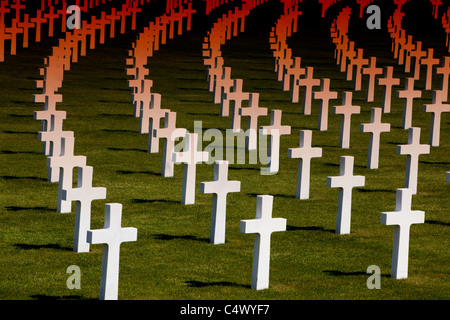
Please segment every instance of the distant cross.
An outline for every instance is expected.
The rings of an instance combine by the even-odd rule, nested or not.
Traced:
[[[431,112],[431,120],[429,140],[429,144],[432,146],[439,146],[440,142],[441,113],[446,112],[450,112],[450,104],[442,104],[442,100],[440,95],[438,95],[438,91],[434,91],[433,94],[432,104],[424,105],[423,110],[425,112]]]
[[[417,40],[415,49],[410,53],[411,57],[414,58],[414,76],[413,76],[415,80],[419,80],[420,75],[421,61],[426,55],[426,53],[422,48],[422,42]]]
[[[268,111],[267,108],[259,107],[259,93],[251,93],[249,99],[249,106],[244,108],[240,108],[239,111],[240,116],[248,116],[247,131],[247,138],[246,136],[247,144],[247,150],[257,150],[257,139],[258,121],[258,117],[262,116],[266,116]]]
[[[374,101],[374,97],[375,85],[376,76],[382,74],[383,70],[383,69],[379,67],[378,69],[376,66],[376,57],[370,57],[370,61],[368,66],[364,68],[363,66],[362,70],[362,74],[367,75],[368,75],[367,87],[366,96],[366,101],[368,102],[372,102]]]
[[[186,133],[184,140],[184,145],[183,152],[173,152],[172,157],[173,162],[178,163],[184,163],[182,195],[181,203],[186,205],[195,203],[196,171],[196,167],[199,163],[208,161],[209,156],[209,152],[199,151],[197,150],[198,146],[198,134],[194,133]]]
[[[74,137],[63,137],[61,147],[61,156],[53,156],[47,158],[47,167],[55,167],[60,169],[59,182],[58,196],[57,211],[61,213],[66,213],[71,212],[71,201],[67,201],[62,199],[62,190],[68,190],[72,188],[73,178],[73,169],[77,167],[86,166],[86,156],[74,156]]]
[[[240,181],[228,181],[228,161],[222,160],[216,160],[214,164],[214,180],[209,182],[200,182],[200,192],[206,194],[213,193],[211,222],[210,235],[210,242],[216,244],[221,244],[225,243],[225,234],[227,197],[228,193],[235,192],[240,192]]]
[[[20,21],[20,13],[21,9],[25,9],[25,5],[21,4],[21,0],[16,0],[15,3],[10,5],[11,8],[14,9],[15,9],[16,15],[15,19],[18,21]]]
[[[446,56],[441,66],[437,68],[436,69],[436,73],[442,75],[441,85],[441,89],[439,93],[442,97],[443,101],[448,101],[448,89],[449,85],[450,65],[450,56]]]
[[[409,71],[406,65],[410,64],[410,53],[413,49],[414,51],[415,46],[412,39],[412,35],[409,35],[404,43],[401,43],[401,45],[399,57],[399,64],[401,65],[405,64],[405,72],[409,72]]]
[[[4,28],[4,30],[6,34],[10,34],[10,38],[8,35],[8,39],[9,37],[11,41],[10,50],[10,54],[12,55],[16,55],[17,43],[17,35],[23,33],[22,27],[21,29],[20,27],[19,29],[17,20],[15,20],[9,28]]]
[[[107,16],[106,17],[107,20],[111,22],[109,23],[110,27],[110,38],[114,38],[115,36],[115,22],[118,20],[120,20],[120,16],[116,14],[116,8],[112,7],[111,10],[111,14]]]
[[[352,189],[355,187],[361,187],[365,185],[365,176],[353,176],[354,157],[350,156],[341,156],[340,161],[340,172],[339,176],[333,177],[327,177],[327,186],[333,188],[339,188],[336,227],[336,233],[343,234],[350,234],[351,216],[352,194]]]
[[[54,12],[55,7],[54,6],[50,6],[49,9],[49,13],[44,14],[44,17],[48,19],[48,35],[49,37],[53,37],[54,23],[54,19],[58,18],[59,16],[60,15]]]
[[[137,228],[121,228],[122,212],[122,204],[116,203],[110,203],[105,205],[105,220],[103,229],[89,230],[87,233],[87,241],[91,244],[103,244],[103,250],[102,267],[100,289],[100,300],[117,300],[118,298],[120,247],[123,242],[132,242],[137,241]]]
[[[396,192],[396,207],[394,212],[385,212],[381,213],[381,224],[386,225],[395,225],[392,256],[391,277],[398,279],[403,279],[408,277],[408,266],[409,244],[410,228],[412,224],[420,224],[424,223],[425,215],[424,211],[411,210],[412,198],[412,194],[411,189],[399,188]]]
[[[359,48],[358,50],[357,48],[357,55],[355,58],[351,59],[349,67],[347,70],[347,80],[352,80],[353,78],[353,67],[355,67],[355,69],[354,90],[357,91],[361,90],[361,79],[362,71],[363,67],[367,65],[369,61],[368,59],[364,59],[363,56],[363,49]]]
[[[348,49],[344,49],[341,55],[341,62],[340,71],[343,72],[348,72],[348,64],[354,59],[356,55],[356,51],[354,49],[354,44],[356,44],[352,41],[348,41]]]
[[[319,118],[318,131],[326,131],[328,128],[328,119],[329,99],[337,99],[339,93],[335,91],[330,91],[330,78],[320,78],[320,91],[313,92],[313,99],[320,99]]]
[[[214,65],[207,69],[207,79],[209,84],[209,88],[208,88],[210,92],[213,92],[216,79],[217,78],[222,75],[223,69],[224,61],[223,57],[219,56],[214,58]]]
[[[300,76],[305,74],[305,68],[301,68],[301,57],[295,57],[293,61],[293,65],[288,67],[284,69],[283,73],[282,82],[282,87],[284,91],[289,91],[290,88],[291,78],[293,78],[294,84],[297,79],[300,79]]]
[[[232,114],[233,116],[232,129],[240,130],[240,121],[239,110],[244,100],[249,100],[250,96],[250,93],[242,91],[243,87],[243,79],[233,79],[233,91],[225,92],[222,98],[221,105],[221,110],[220,114],[225,117],[230,115],[229,114],[230,101],[233,101]]]
[[[420,98],[422,94],[422,90],[414,90],[414,82],[415,82],[414,78],[405,78],[405,90],[397,90],[397,97],[405,99],[403,111],[403,115],[402,128],[407,129],[411,127],[412,125],[413,101],[414,98]]]
[[[132,94],[132,101],[134,105],[134,116],[136,117],[140,117],[143,106],[148,105],[150,104],[151,96],[151,89],[153,85],[153,81],[149,79],[142,79],[136,81],[140,83],[140,86],[136,86],[136,92]],[[140,69],[136,67],[137,71],[137,73],[140,73]],[[135,81],[133,80],[129,80],[129,85],[131,85],[131,81]]]
[[[424,154],[430,154],[430,145],[426,144],[420,144],[420,134],[421,128],[417,127],[412,127],[408,129],[408,144],[404,145],[397,145],[397,154],[403,155],[407,155],[407,159],[405,179],[405,188],[410,188],[413,194],[417,193],[418,168],[419,162],[419,155]]]
[[[92,187],[93,173],[93,166],[84,166],[82,167],[78,167],[78,180],[76,188],[70,188],[67,190],[63,190],[62,199],[66,201],[77,201],[76,210],[74,234],[74,243],[73,251],[78,252],[89,252],[90,245],[87,241],[87,232],[90,228],[91,214],[91,205],[93,200],[106,199],[106,188],[98,187],[94,188]]]
[[[158,139],[162,138],[165,139],[163,154],[162,167],[162,177],[173,177],[174,171],[174,167],[172,159],[172,155],[174,148],[175,140],[185,136],[187,131],[183,128],[176,128],[176,112],[169,111],[165,113],[165,124],[164,128],[157,129],[153,129],[153,136]]]
[[[296,197],[299,199],[309,199],[310,181],[311,158],[318,158],[322,157],[322,148],[312,148],[311,144],[312,142],[312,130],[300,130],[300,140],[298,148],[288,148],[288,158],[298,158],[297,188]]]
[[[400,83],[400,79],[398,78],[394,78],[393,75],[393,67],[391,66],[387,66],[384,70],[384,78],[380,78],[376,80],[378,80],[378,85],[382,85],[385,86],[383,98],[383,103],[382,107],[383,113],[390,113],[391,108],[392,86],[401,84]]]
[[[369,132],[370,134],[369,146],[368,151],[367,168],[372,169],[377,169],[379,161],[380,136],[382,132],[390,132],[391,127],[390,123],[381,123],[382,112],[381,108],[371,108],[371,116],[370,123],[366,124],[361,124],[360,128],[362,132]]]
[[[240,231],[247,234],[250,233],[256,233],[255,237],[253,261],[252,274],[252,289],[260,290],[267,289],[269,285],[270,254],[271,238],[271,234],[274,232],[286,231],[286,219],[282,218],[272,218],[273,196],[267,195],[257,195],[256,218],[252,220],[241,220],[240,225]]]
[[[340,144],[339,144],[341,148],[350,148],[351,116],[354,114],[360,114],[360,106],[356,106],[352,105],[352,91],[349,92],[343,92],[343,105],[339,106],[334,106],[333,109],[334,114],[342,114],[341,122],[340,137]]]
[[[23,29],[23,48],[28,48],[29,40],[29,29],[33,28],[35,25],[35,23],[31,22],[30,23],[29,14],[24,14],[24,20],[23,22],[19,22],[18,26]]]
[[[213,99],[213,103],[221,103],[222,98],[223,94],[225,94],[229,92],[231,87],[233,86],[233,79],[231,79],[231,68],[229,67],[223,67],[222,74],[217,77],[216,78],[213,93],[214,98]]]
[[[152,133],[154,129],[158,130],[160,127],[160,120],[165,117],[165,113],[169,111],[168,109],[161,109],[161,95],[156,93],[151,94],[151,99],[150,106],[143,106],[141,113],[140,120],[141,118],[140,127],[140,132],[143,133]],[[159,153],[159,139],[150,134],[148,142],[148,152],[153,153]]]
[[[260,126],[260,133],[264,135],[270,135],[269,150],[269,162],[267,168],[261,168],[261,174],[274,174],[278,172],[279,168],[280,139],[280,135],[290,135],[291,131],[291,126],[281,125],[282,110],[271,110],[271,121],[269,126]]]
[[[41,40],[41,27],[43,23],[47,22],[47,18],[43,17],[42,16],[42,11],[40,10],[38,10],[35,18],[31,18],[31,22],[35,23],[36,25],[35,40],[36,42],[40,42]]]
[[[434,56],[434,49],[430,48],[427,51],[426,57],[421,59],[420,63],[426,66],[425,81],[425,90],[431,90],[432,88],[432,84],[433,66],[439,64],[439,60],[440,59],[432,57]]]
[[[304,85],[305,89],[303,97],[303,114],[306,115],[310,115],[311,113],[312,88],[315,86],[319,86],[320,84],[320,79],[317,79],[313,78],[313,74],[314,70],[313,67],[307,67],[306,70],[305,78],[301,78],[296,80],[298,85],[303,87]],[[298,95],[296,101],[293,100],[297,97],[293,96],[292,97],[291,101],[294,102],[298,102]]]

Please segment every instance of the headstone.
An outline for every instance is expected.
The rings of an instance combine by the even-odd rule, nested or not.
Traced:
[[[311,113],[311,108],[312,92],[314,86],[319,86],[320,84],[320,79],[317,79],[313,78],[313,74],[314,70],[313,67],[307,67],[306,70],[305,77],[296,80],[298,85],[300,86],[304,86],[305,88],[303,98],[303,114],[306,115],[310,115]],[[291,102],[298,102],[298,94],[297,92],[297,96],[293,95],[292,96]]]
[[[290,135],[291,131],[291,127],[286,125],[281,125],[282,110],[271,110],[271,121],[269,126],[260,126],[260,134],[265,135],[270,135],[269,150],[269,162],[267,168],[261,168],[261,174],[274,174],[278,172],[279,168],[280,139],[280,135]]]
[[[362,68],[362,74],[367,75],[368,75],[367,87],[366,92],[366,101],[371,102],[375,101],[374,100],[375,82],[377,75],[382,74],[383,70],[383,69],[379,67],[377,69],[376,64],[377,57],[370,57],[369,61],[370,61],[368,66]]]
[[[350,63],[347,69],[347,80],[352,80],[353,78],[353,69],[355,74],[354,83],[354,90],[357,91],[361,90],[361,84],[362,68],[368,64],[369,60],[364,58],[363,57],[363,49],[359,48],[357,50],[357,55],[355,58],[351,59]],[[354,70],[353,66],[357,67]]]
[[[164,128],[156,129],[153,130],[153,134],[156,138],[160,139],[161,138],[165,139],[164,146],[162,164],[162,177],[173,177],[174,171],[174,164],[172,160],[172,155],[174,148],[175,140],[185,136],[188,131],[184,128],[176,128],[176,112],[169,111],[165,113],[165,124]]]
[[[446,104],[442,103],[441,97],[438,93],[438,91],[434,91],[433,94],[432,104],[428,104],[423,106],[423,112],[431,112],[431,120],[429,140],[429,144],[432,146],[439,146],[440,142],[441,113],[446,112],[450,112],[450,104]]]
[[[432,57],[434,56],[434,50],[433,48],[429,48],[425,57],[420,60],[421,65],[427,66],[426,67],[425,80],[425,84],[424,86],[425,90],[432,90],[432,86],[433,66],[439,64],[439,60],[440,59]]]
[[[197,150],[198,146],[198,134],[194,133],[186,133],[184,140],[184,145],[183,152],[173,152],[172,159],[174,163],[184,163],[183,180],[181,203],[186,205],[195,203],[196,171],[196,165],[199,163],[208,161],[209,156],[209,152],[199,151]]]
[[[247,150],[257,150],[258,117],[262,116],[266,116],[268,111],[267,108],[259,107],[259,93],[251,93],[249,100],[249,107],[240,108],[239,111],[240,116],[248,116],[247,129],[247,135],[246,139],[247,143]]]
[[[356,106],[352,105],[352,91],[348,92],[343,92],[343,105],[339,106],[333,106],[333,113],[342,115],[341,119],[340,136],[340,141],[339,146],[342,148],[350,148],[351,116],[354,114],[360,114],[360,106]]]
[[[286,231],[286,219],[282,218],[272,218],[273,196],[267,195],[258,195],[257,197],[256,218],[252,220],[241,220],[240,225],[240,231],[244,233],[256,233],[255,238],[252,274],[252,281],[251,288],[258,290],[267,289],[269,285],[270,254],[271,238],[272,232]]]
[[[341,234],[350,234],[352,198],[352,189],[355,187],[361,187],[365,185],[365,176],[354,176],[353,173],[354,158],[351,156],[341,156],[340,161],[340,172],[339,176],[331,177],[327,177],[327,186],[333,188],[339,188],[336,227],[336,233]]]
[[[391,123],[381,123],[382,109],[380,108],[371,108],[371,118],[370,123],[366,124],[361,124],[359,129],[363,132],[369,132],[370,134],[369,146],[368,151],[367,168],[372,169],[378,169],[379,159],[380,136],[382,132],[390,132]]]
[[[422,94],[422,90],[414,90],[414,82],[415,82],[414,78],[405,78],[405,90],[398,90],[397,94],[399,98],[405,98],[404,106],[403,110],[402,127],[404,129],[409,129],[412,125],[413,102],[413,98],[420,98]]]
[[[123,242],[130,242],[137,241],[137,228],[121,228],[122,212],[122,204],[118,203],[110,203],[105,205],[105,220],[103,229],[89,230],[87,233],[87,241],[91,244],[103,244],[103,250],[102,267],[100,289],[100,300],[117,300],[118,298],[120,247]]]
[[[57,211],[61,213],[66,213],[71,212],[71,201],[63,200],[62,197],[62,190],[68,190],[72,188],[73,178],[73,168],[79,167],[86,166],[86,156],[74,156],[74,137],[63,137],[61,147],[61,154],[58,156],[47,157],[47,166],[50,167],[59,168],[60,173],[59,176],[59,183],[58,194]]]
[[[141,111],[141,128],[149,128],[146,130],[140,130],[146,132],[151,133],[155,130],[160,130],[160,120],[165,117],[165,113],[171,110],[167,109],[161,109],[161,94],[151,93],[151,99],[150,106],[144,106]],[[153,153],[159,153],[159,139],[152,134],[149,134],[148,147],[148,152]]]
[[[384,78],[380,78],[376,80],[378,80],[378,85],[382,85],[385,86],[383,98],[383,103],[382,107],[383,113],[390,113],[391,108],[392,86],[401,84],[400,83],[400,79],[398,78],[394,78],[393,75],[393,67],[391,66],[386,66],[384,70]]]
[[[413,76],[415,80],[419,80],[420,74],[421,64],[421,60],[426,56],[426,52],[422,50],[422,42],[417,40],[415,48],[410,54],[411,58],[414,58],[414,74]]]
[[[397,145],[397,154],[403,155],[407,154],[407,159],[405,179],[405,188],[411,189],[413,194],[417,193],[418,166],[419,164],[419,155],[424,154],[430,154],[430,145],[426,144],[420,144],[420,134],[421,128],[417,127],[412,127],[408,129],[408,144],[404,145]]]
[[[289,90],[291,86],[291,78],[293,78],[293,83],[303,75],[305,74],[305,68],[301,68],[301,57],[296,57],[293,59],[293,63],[292,65],[285,68],[284,68],[283,72],[282,83],[282,89],[285,91],[289,91]]]
[[[395,225],[393,249],[392,256],[391,277],[398,279],[408,278],[408,268],[409,242],[410,228],[412,224],[420,224],[424,223],[425,215],[424,211],[411,210],[412,197],[412,193],[411,189],[399,188],[396,192],[396,209],[392,212],[385,212],[381,213],[381,224],[386,225]]]
[[[317,158],[322,157],[322,148],[311,148],[312,136],[312,130],[300,130],[300,140],[298,148],[288,148],[288,158],[298,158],[297,188],[296,197],[299,199],[309,199],[310,182],[310,178],[311,158]]]
[[[83,167],[78,167],[78,178],[77,187],[63,190],[62,199],[66,201],[77,201],[76,210],[74,234],[74,242],[73,251],[78,252],[89,252],[90,245],[87,241],[87,232],[90,228],[91,218],[91,204],[93,200],[106,199],[106,188],[98,187],[94,188],[92,187],[93,173],[93,166],[85,166]]]
[[[210,182],[200,182],[200,193],[213,193],[212,212],[211,219],[210,242],[216,244],[221,244],[225,243],[226,208],[227,204],[226,202],[228,193],[235,192],[240,192],[240,181],[228,181],[228,161],[222,160],[216,160],[214,164],[214,180]]]
[[[330,78],[320,78],[320,91],[313,92],[313,99],[321,99],[319,110],[319,118],[318,131],[326,131],[328,128],[328,118],[329,100],[333,99],[337,99],[339,93],[335,91],[330,91]]]
[[[220,111],[221,116],[229,116],[229,111],[230,101],[233,101],[232,110],[232,116],[233,116],[231,129],[238,131],[240,130],[240,119],[239,110],[242,104],[242,101],[249,100],[250,96],[250,93],[242,91],[243,87],[243,79],[233,79],[233,91],[227,92],[224,93],[221,103],[221,113]]]

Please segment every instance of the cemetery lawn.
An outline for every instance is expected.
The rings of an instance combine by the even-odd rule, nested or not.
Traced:
[[[209,244],[209,235],[212,195],[199,193],[199,182],[213,181],[213,165],[202,164],[197,166],[196,204],[190,205],[180,204],[183,166],[176,165],[174,178],[162,178],[161,173],[162,152],[150,155],[147,151],[148,135],[138,133],[139,119],[134,117],[125,60],[141,26],[134,32],[111,39],[91,50],[65,73],[62,89],[63,101],[57,108],[68,112],[63,129],[75,132],[75,155],[87,156],[87,164],[94,167],[93,186],[107,188],[107,200],[93,201],[91,229],[103,228],[105,203],[123,203],[122,226],[138,228],[138,241],[121,245],[119,299],[202,299],[277,299],[450,299],[450,293],[450,184],[445,182],[445,172],[450,170],[450,116],[442,114],[440,147],[431,147],[430,155],[420,155],[418,190],[412,201],[412,209],[425,211],[425,223],[411,226],[408,279],[397,280],[390,277],[391,259],[394,227],[380,224],[381,212],[394,211],[396,189],[404,186],[406,156],[396,154],[397,145],[407,143],[407,131],[401,128],[403,101],[393,94],[391,114],[383,114],[382,121],[391,123],[391,132],[381,134],[379,169],[366,169],[369,134],[360,132],[359,125],[370,121],[371,107],[381,107],[382,89],[377,87],[374,102],[365,102],[365,89],[353,93],[353,104],[361,105],[361,113],[352,117],[350,149],[339,149],[340,116],[332,114],[332,105],[341,105],[342,91],[352,91],[353,83],[346,80],[333,59],[334,48],[329,35],[330,19],[318,19],[317,13],[320,7],[311,6],[310,18],[306,12],[299,19],[299,31],[287,40],[295,56],[302,56],[302,66],[314,66],[314,77],[331,77],[331,89],[339,92],[339,99],[330,102],[329,130],[317,131],[319,101],[313,101],[311,116],[301,114],[301,104],[290,103],[290,92],[282,91],[273,69],[273,59],[269,44],[269,31],[281,12],[275,1],[254,10],[247,20],[245,32],[227,42],[221,49],[226,65],[232,67],[232,78],[244,79],[244,91],[260,93],[260,106],[283,111],[282,123],[292,126],[291,135],[281,137],[280,172],[269,176],[260,174],[261,164],[230,164],[229,180],[241,180],[241,192],[228,194],[227,207],[226,243],[222,245]],[[72,252],[75,204],[71,214],[56,213],[57,183],[47,182],[46,158],[42,153],[42,143],[36,138],[41,124],[33,118],[33,112],[42,107],[32,101],[32,95],[42,92],[35,88],[35,80],[41,79],[38,69],[57,43],[56,37],[41,43],[31,43],[28,49],[19,48],[17,56],[7,55],[0,69],[0,299],[98,299],[101,271],[102,245],[92,245],[89,253]],[[212,93],[207,90],[206,69],[202,60],[202,40],[219,14],[204,19],[198,14],[193,19],[193,29],[167,42],[149,60],[149,79],[153,80],[152,92],[162,94],[162,107],[177,111],[177,125],[194,133],[194,121],[202,121],[202,129],[229,129],[231,119],[219,116],[220,105],[212,103]],[[251,287],[254,235],[240,233],[240,220],[255,218],[257,195],[274,195],[273,217],[287,218],[287,231],[272,234],[269,290],[255,291]],[[326,187],[327,176],[338,176],[340,156],[355,156],[354,174],[366,176],[365,186],[353,189],[351,234],[335,235],[338,190]],[[287,148],[299,147],[299,132],[304,129],[313,130],[312,145],[323,149],[323,157],[312,159],[310,200],[296,199],[297,160],[287,158]],[[396,76],[403,80],[407,75],[391,56],[389,36],[385,28],[379,31],[364,30],[365,21],[358,21],[355,16],[349,30],[363,30],[348,34],[364,52],[365,57],[376,55],[380,65],[394,65]],[[422,111],[422,104],[431,103],[431,91],[423,91],[422,98],[414,100],[413,126],[421,127],[421,143],[427,143],[430,125],[430,114]],[[445,42],[438,24],[429,38],[419,33],[414,38],[423,41],[423,47],[434,47],[436,57],[445,55]],[[366,271],[372,264],[381,268],[381,290],[369,290],[365,284],[369,276]],[[66,283],[69,276],[66,271],[70,265],[78,265],[81,271],[81,289],[68,290]],[[259,125],[268,125],[271,117],[261,117]],[[434,77],[433,88],[439,88],[440,78]],[[203,141],[203,147],[209,146],[210,141]],[[246,118],[241,125],[246,129]]]

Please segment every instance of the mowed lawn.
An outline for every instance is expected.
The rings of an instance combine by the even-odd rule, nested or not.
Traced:
[[[445,173],[450,170],[450,119],[448,114],[442,114],[440,147],[431,147],[430,154],[420,156],[417,195],[413,196],[412,209],[425,211],[425,223],[411,226],[408,279],[397,280],[390,277],[394,227],[380,224],[381,212],[395,211],[396,189],[404,187],[406,156],[395,153],[398,145],[408,143],[408,132],[402,128],[403,99],[397,98],[394,89],[391,114],[383,114],[382,122],[391,123],[391,132],[381,134],[379,169],[366,169],[369,135],[360,131],[360,123],[369,123],[371,107],[382,107],[383,87],[376,87],[375,102],[365,102],[365,77],[362,90],[353,93],[353,104],[361,106],[361,113],[352,117],[350,149],[339,148],[340,116],[332,113],[332,106],[341,105],[343,91],[353,91],[353,83],[345,79],[333,57],[334,50],[329,33],[332,14],[320,20],[320,6],[308,6],[300,17],[298,31],[287,40],[295,56],[302,56],[302,66],[313,66],[315,78],[331,78],[331,89],[339,93],[338,99],[330,102],[328,131],[317,130],[319,100],[313,100],[311,116],[302,115],[301,103],[290,103],[290,92],[282,91],[273,68],[273,58],[269,43],[269,32],[281,13],[280,6],[274,0],[253,10],[247,20],[245,32],[226,42],[222,49],[225,65],[232,68],[232,78],[244,80],[244,91],[260,94],[260,106],[283,111],[282,123],[291,126],[291,135],[281,137],[280,170],[276,175],[260,175],[261,163],[229,164],[229,180],[241,180],[241,192],[227,195],[226,243],[218,246],[209,243],[212,194],[200,194],[199,182],[214,180],[213,165],[201,164],[197,166],[196,204],[181,205],[182,165],[176,165],[174,178],[161,177],[162,140],[159,153],[147,153],[148,135],[138,133],[139,120],[133,116],[133,106],[125,72],[128,50],[145,23],[140,24],[136,31],[111,39],[91,50],[65,73],[62,89],[63,101],[57,108],[68,112],[63,129],[75,132],[75,155],[86,155],[88,165],[94,168],[93,186],[107,188],[107,199],[93,201],[91,228],[103,228],[105,203],[123,203],[122,226],[138,228],[138,241],[121,245],[119,299],[281,299],[450,299],[450,252],[450,184],[445,182]],[[64,214],[56,212],[58,184],[47,181],[46,157],[42,154],[42,143],[36,138],[41,123],[33,119],[33,112],[42,108],[34,102],[31,95],[42,92],[35,88],[35,80],[41,79],[38,70],[57,42],[56,38],[40,43],[31,43],[28,49],[19,48],[16,56],[7,55],[0,69],[0,299],[98,299],[101,273],[102,245],[92,245],[89,253],[73,253],[74,203],[72,213]],[[204,37],[223,9],[205,20],[200,12],[194,16],[192,29],[169,41],[148,60],[149,78],[153,80],[152,92],[162,94],[162,107],[177,112],[177,126],[194,132],[194,121],[202,121],[202,130],[217,128],[223,132],[230,127],[231,118],[219,116],[220,105],[213,103],[208,87],[201,49]],[[274,195],[273,217],[287,218],[287,231],[272,233],[269,289],[260,291],[250,289],[255,235],[240,233],[240,220],[255,218],[256,195]],[[351,234],[346,235],[335,234],[338,190],[326,186],[327,176],[338,176],[340,156],[355,156],[354,174],[365,176],[365,186],[353,189]],[[358,20],[358,5],[353,10],[350,37],[367,57],[377,56],[380,66],[392,65],[403,89],[406,75],[396,63],[390,50],[391,40],[384,24],[381,31],[367,31],[364,20]],[[322,148],[323,157],[311,160],[310,199],[300,200],[295,197],[298,160],[287,158],[287,149],[298,147],[300,130],[312,130],[312,146]],[[422,111],[422,105],[431,103],[432,92],[423,90],[421,99],[414,99],[413,126],[421,128],[421,143],[428,143],[431,115]],[[445,41],[436,21],[429,38],[418,32],[414,39],[423,40],[424,48],[433,47],[438,58],[446,54]],[[373,264],[381,268],[381,290],[368,290],[366,269]],[[70,265],[78,265],[81,271],[81,289],[68,290],[66,282],[70,274],[65,272]],[[433,90],[440,88],[440,76],[434,76]],[[259,125],[268,125],[271,119],[260,117]],[[415,88],[422,89],[424,71]],[[203,140],[203,148],[215,142]],[[246,130],[246,119],[242,119],[242,126]]]

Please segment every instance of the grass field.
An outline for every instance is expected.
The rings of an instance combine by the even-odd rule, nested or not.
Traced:
[[[292,134],[281,138],[280,172],[270,176],[260,175],[261,164],[230,165],[229,180],[241,180],[241,192],[228,195],[226,244],[216,245],[208,243],[212,195],[199,193],[199,182],[213,180],[213,165],[198,164],[196,204],[181,205],[182,165],[176,166],[173,179],[160,176],[162,155],[147,153],[148,135],[138,133],[139,120],[134,117],[125,61],[132,43],[141,29],[111,39],[91,50],[65,73],[62,89],[63,101],[57,108],[68,111],[63,129],[75,132],[75,154],[87,156],[87,164],[94,167],[94,186],[107,188],[107,200],[93,201],[91,229],[103,228],[105,203],[123,203],[122,226],[138,228],[138,242],[124,243],[121,248],[119,298],[125,300],[138,299],[274,299],[278,300],[321,299],[450,299],[449,263],[450,185],[445,182],[445,172],[450,170],[450,119],[447,113],[442,115],[441,146],[431,148],[431,154],[420,156],[418,192],[413,198],[412,209],[425,211],[425,223],[411,226],[408,279],[397,280],[390,277],[392,247],[394,228],[380,224],[380,212],[395,211],[395,190],[404,186],[406,156],[396,154],[396,145],[407,143],[407,131],[401,128],[403,100],[392,96],[392,113],[383,115],[383,122],[391,122],[391,132],[382,134],[379,170],[366,169],[369,135],[359,131],[359,124],[369,122],[371,107],[381,107],[382,89],[377,87],[375,102],[365,102],[365,89],[353,94],[353,103],[361,106],[361,114],[352,116],[351,149],[339,149],[340,116],[330,113],[328,131],[317,131],[319,101],[313,101],[312,116],[301,115],[301,104],[291,103],[289,92],[282,91],[273,68],[273,59],[269,44],[269,31],[282,11],[275,0],[254,9],[248,18],[245,31],[222,46],[225,65],[232,67],[232,77],[244,79],[244,91],[260,93],[260,106],[283,110],[283,123],[292,126]],[[31,43],[29,49],[19,49],[16,56],[7,56],[0,69],[0,299],[98,299],[101,271],[102,245],[92,245],[89,253],[72,252],[75,203],[71,214],[56,213],[57,183],[47,182],[46,158],[42,153],[42,144],[36,139],[41,124],[33,118],[33,111],[40,110],[40,105],[32,102],[32,95],[40,92],[33,83],[40,78],[38,69],[57,43],[57,37],[41,43]],[[202,121],[203,129],[216,128],[223,130],[230,128],[230,118],[219,117],[219,105],[212,103],[212,94],[208,91],[201,51],[203,38],[218,16],[218,12],[204,20],[201,13],[194,16],[193,29],[169,41],[149,59],[149,79],[153,80],[152,91],[162,94],[162,107],[177,111],[177,126],[194,132],[194,121]],[[331,18],[319,19],[317,6],[310,6],[299,19],[299,30],[288,40],[295,56],[302,56],[302,65],[314,66],[315,77],[330,77],[333,90],[339,91],[339,98],[330,105],[341,105],[342,91],[352,91],[353,84],[345,79],[335,62],[329,31]],[[239,232],[240,220],[255,218],[256,194],[274,194],[273,217],[287,218],[287,231],[272,234],[270,285],[268,290],[257,291],[250,289],[254,236]],[[354,174],[366,176],[365,186],[353,190],[351,234],[335,235],[335,226],[338,190],[326,187],[326,177],[339,175],[339,158],[344,155],[355,156]],[[365,22],[357,19],[357,6],[352,3],[355,8],[349,35],[367,56],[376,55],[381,63],[395,66],[396,75],[404,81],[405,75],[390,53],[390,39],[384,24],[382,31],[363,30]],[[297,160],[287,158],[287,148],[297,147],[301,129],[313,130],[313,146],[323,148],[323,157],[312,159],[310,200],[296,199]],[[421,142],[427,144],[430,125],[430,114],[422,111],[422,105],[431,102],[431,91],[423,91],[422,98],[414,100],[413,126],[422,127]],[[429,37],[412,28],[417,40],[424,38],[424,47],[434,47],[436,56],[444,56],[446,49],[439,25],[435,24]],[[75,264],[81,268],[81,290],[68,290],[66,268]],[[382,274],[380,290],[368,290],[366,268],[371,265],[379,266]],[[439,88],[440,78],[434,77],[433,89]],[[260,125],[269,124],[270,116],[260,119]]]

